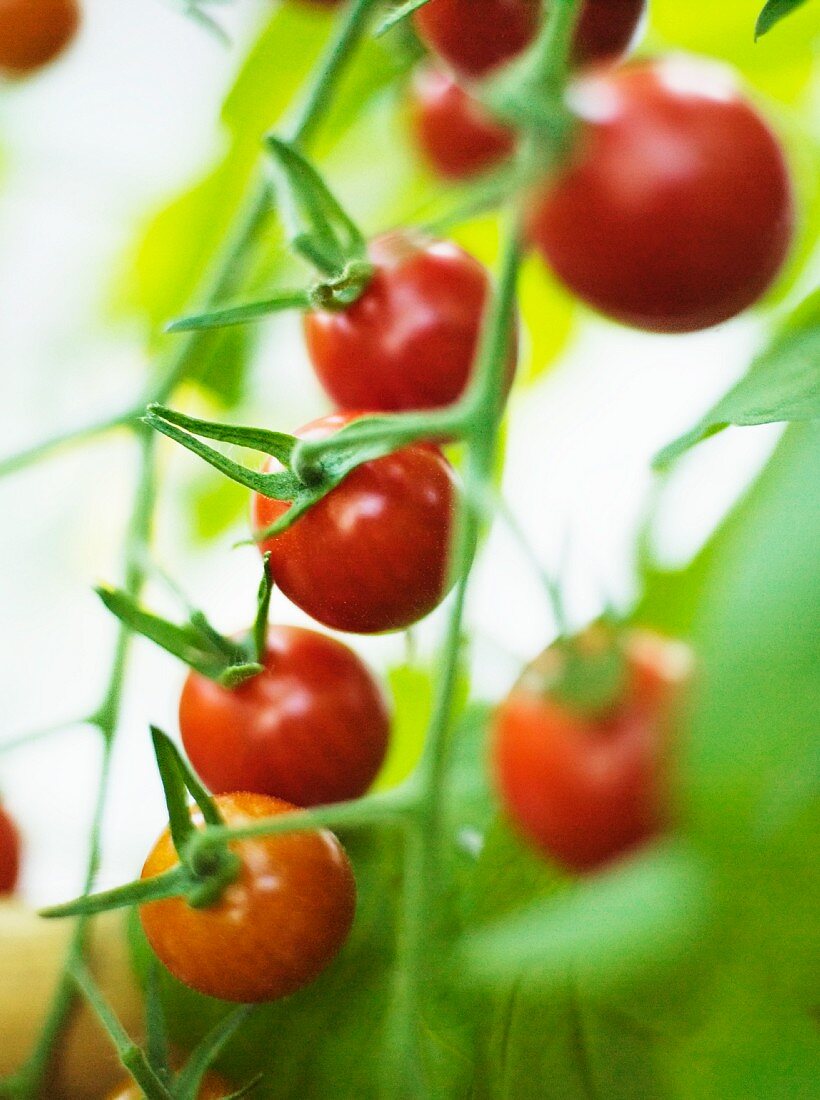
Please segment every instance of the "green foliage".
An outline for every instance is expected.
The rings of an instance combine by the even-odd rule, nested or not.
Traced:
[[[660,452],[655,460],[656,467],[666,466],[699,442],[732,425],[744,426],[778,422],[820,419],[820,290],[803,303],[782,327],[767,347],[754,361],[749,371],[693,428]]]
[[[755,30],[756,39],[762,36],[773,27],[804,4],[807,0],[768,0],[758,18]]]

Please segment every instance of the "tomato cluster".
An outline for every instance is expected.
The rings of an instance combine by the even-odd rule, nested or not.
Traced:
[[[242,864],[238,878],[224,890],[221,899],[209,908],[194,909],[180,896],[143,905],[139,913],[146,936],[157,956],[176,977],[204,994],[224,1000],[247,1003],[272,1000],[291,994],[316,978],[335,957],[348,936],[354,918],[356,891],[354,878],[346,853],[330,832],[315,830],[232,842],[231,848]],[[216,797],[216,804],[227,826],[241,826],[293,811],[292,805],[259,794],[235,793]],[[179,859],[168,830],[160,838],[144,864],[143,879],[151,879],[177,866]],[[204,823],[198,811],[191,815],[196,826]]]
[[[526,670],[514,690],[498,709],[493,732],[493,769],[503,802],[511,817],[525,835],[551,857],[572,871],[590,871],[622,856],[653,837],[667,821],[664,767],[669,758],[671,720],[692,666],[686,649],[647,632],[633,632],[621,641],[598,629],[575,641],[573,659],[591,662],[600,657],[602,647],[622,645],[626,680],[606,703],[590,711],[560,696],[559,689],[569,656],[561,645],[546,651]]]
[[[57,57],[75,36],[79,25],[80,13],[77,0],[4,0],[0,7],[0,72],[10,76],[24,76],[41,68]]]

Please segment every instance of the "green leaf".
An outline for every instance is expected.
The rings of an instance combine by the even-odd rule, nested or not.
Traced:
[[[820,417],[820,291],[801,305],[789,323],[781,329],[765,351],[756,358],[747,374],[689,431],[661,451],[653,461],[657,469],[667,466],[699,442],[721,431],[730,425],[747,426],[778,422],[811,420]]]
[[[377,26],[374,32],[375,37],[379,37],[410,16],[416,11],[426,4],[429,0],[404,0],[406,1],[388,13]]]
[[[755,40],[767,33],[774,26],[804,4],[807,0],[768,0],[758,18],[755,29]]]

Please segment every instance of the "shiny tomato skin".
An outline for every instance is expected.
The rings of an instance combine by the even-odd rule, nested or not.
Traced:
[[[480,102],[444,71],[424,66],[415,73],[411,91],[411,117],[416,142],[426,161],[437,174],[445,179],[464,180],[483,173],[507,159],[515,150],[516,138],[514,132],[493,118]]]
[[[414,16],[416,28],[423,41],[458,72],[467,76],[478,77],[509,61],[531,44],[537,34],[543,7],[541,0],[429,0]],[[578,65],[617,58],[626,51],[634,37],[646,7],[646,0],[586,0],[581,9],[572,49],[572,61]]]
[[[589,73],[577,82],[572,98],[584,122],[575,154],[560,175],[534,196],[529,223],[529,239],[572,292],[604,314],[633,327],[664,333],[693,332],[728,320],[758,300],[774,280],[787,255],[794,228],[794,208],[788,170],[779,143],[755,110],[729,86],[723,69],[693,59],[673,58]]]
[[[492,740],[492,770],[503,803],[511,819],[527,838],[567,869],[577,872],[593,871],[621,857],[653,838],[667,824],[664,809],[664,763],[668,754],[668,728],[678,695],[689,675],[690,663],[685,648],[644,632],[634,632],[627,647],[628,681],[622,700],[601,717],[584,716],[540,689],[537,660],[496,712]],[[554,651],[548,651],[540,660],[549,662]]]
[[[231,690],[193,671],[187,677],[180,700],[179,721],[182,738],[191,763],[208,787],[217,794],[240,790],[268,795],[304,807],[353,799],[363,794],[374,780],[386,753],[390,722],[383,694],[366,666],[351,649],[331,637],[296,627],[276,626],[269,629],[265,671]]]
[[[259,543],[261,551],[270,553],[270,567],[275,583],[291,601],[316,620],[333,629],[359,634],[372,634],[405,629],[430,613],[447,594],[448,558],[456,492],[454,471],[437,448],[427,445],[412,445],[388,456],[361,465],[283,533]],[[254,494],[252,525],[257,532],[270,527],[290,505]],[[301,429],[297,434],[300,438],[321,438],[336,431],[364,414],[347,413],[328,416]],[[278,468],[273,459],[266,468]]]
[[[19,833],[15,824],[5,808],[0,803],[0,895],[11,894],[16,888],[19,876],[21,845]]]
[[[340,409],[393,412],[445,407],[462,395],[472,372],[484,313],[492,289],[486,268],[453,242],[429,239],[414,233],[394,232],[377,238],[370,244],[370,258],[376,270],[361,298],[344,310],[316,310],[306,314],[304,324],[308,351],[320,382]],[[517,340],[510,351],[509,382],[514,374]]]
[[[215,1072],[208,1072],[204,1077],[197,1096],[197,1100],[221,1100],[232,1095],[237,1091]],[[133,1079],[124,1082],[109,1094],[107,1100],[143,1100],[143,1092]]]
[[[161,962],[183,983],[205,995],[232,1002],[255,1003],[279,999],[309,984],[332,962],[346,940],[354,918],[356,898],[355,880],[347,856],[335,836],[323,829],[233,842],[230,847],[243,864],[238,879],[227,887],[217,905],[194,910],[181,897],[151,902],[140,907],[140,918],[150,945]],[[292,811],[292,805],[258,794],[236,793],[218,796],[215,801],[227,825],[238,826]],[[144,879],[155,877],[179,864],[169,831],[164,832],[148,857],[142,873]],[[197,826],[203,823],[198,809],[191,814]]]
[[[74,37],[80,23],[80,13],[76,0],[0,0],[0,71],[10,76],[24,76],[42,67],[57,57]]]

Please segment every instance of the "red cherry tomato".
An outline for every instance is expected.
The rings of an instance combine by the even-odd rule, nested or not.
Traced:
[[[439,56],[448,62],[460,73],[471,76],[478,76],[507,61],[523,50],[533,39],[538,29],[540,16],[540,0],[430,0],[413,15],[415,27],[422,40]]]
[[[25,75],[44,66],[58,55],[74,37],[79,25],[80,14],[76,0],[1,0],[0,5],[0,70],[12,76]]]
[[[182,897],[147,903],[139,909],[144,932],[158,958],[181,981],[204,995],[242,1003],[270,1001],[290,994],[314,980],[333,960],[349,935],[355,911],[355,882],[347,856],[335,836],[328,831],[309,831],[234,842],[230,847],[242,862],[239,877],[227,887],[216,906],[192,909]],[[239,793],[217,796],[216,803],[226,823],[235,827],[294,810],[288,804],[259,794]],[[179,864],[168,830],[160,838],[146,861],[141,877],[152,878]],[[191,814],[198,827],[203,823],[198,809]]]
[[[20,857],[20,839],[18,831],[14,823],[4,807],[0,803],[0,895],[12,893],[16,887],[19,875]]]
[[[447,592],[448,556],[456,490],[452,468],[436,447],[413,444],[396,453],[362,465],[284,532],[261,543],[260,550],[270,553],[271,576],[287,597],[313,618],[334,629],[365,634],[405,629],[425,616],[441,602]],[[255,494],[253,502],[253,522],[256,532],[270,527],[290,505]],[[302,439],[326,437],[357,418],[362,413],[330,415],[298,431]],[[266,469],[277,469],[276,460],[270,460]]]
[[[181,694],[179,720],[183,741],[193,767],[214,793],[242,790],[270,795],[303,807],[358,798],[368,789],[378,771],[386,751],[390,722],[382,693],[365,665],[351,649],[334,639],[309,630],[285,626],[270,628],[264,671],[231,691],[195,672],[189,674]]]
[[[340,408],[389,412],[442,407],[455,402],[469,381],[477,349],[483,316],[490,294],[490,280],[484,267],[455,244],[398,231],[375,239],[369,249],[376,273],[360,298],[346,310],[319,310],[306,314],[304,325],[309,354],[322,385]],[[511,384],[517,350],[517,340],[510,355],[509,378]]]
[[[439,175],[447,179],[466,179],[486,171],[511,155],[517,142],[514,132],[493,118],[480,102],[443,71],[430,67],[423,67],[416,71],[413,81],[411,107],[413,127],[418,145],[429,164]]]
[[[417,32],[429,47],[463,75],[480,76],[509,61],[528,46],[536,36],[542,15],[542,0],[429,0],[414,16]],[[633,39],[646,7],[646,0],[586,0],[581,10],[573,44],[573,61],[580,65],[596,60],[613,59],[623,55]]]
[[[635,632],[627,642],[628,681],[622,699],[601,716],[590,717],[551,697],[548,690],[561,655],[552,648],[532,665],[496,713],[492,742],[493,771],[503,802],[513,821],[531,841],[567,868],[577,871],[593,870],[625,854],[654,836],[663,827],[663,767],[670,711],[691,667],[686,648],[644,632]]]
[[[731,318],[755,302],[772,283],[786,257],[793,234],[794,212],[788,171],[778,142],[754,109],[729,86],[723,69],[691,59],[674,58],[589,74],[578,82],[573,98],[585,123],[575,154],[561,175],[534,197],[529,228],[530,238],[556,273],[574,293],[605,314],[636,327],[659,332],[687,332],[703,329]]]
[[[205,1075],[197,1095],[197,1100],[222,1100],[233,1095],[237,1091],[215,1072],[210,1072]],[[124,1082],[108,1095],[108,1100],[143,1100],[144,1093],[134,1080]]]

